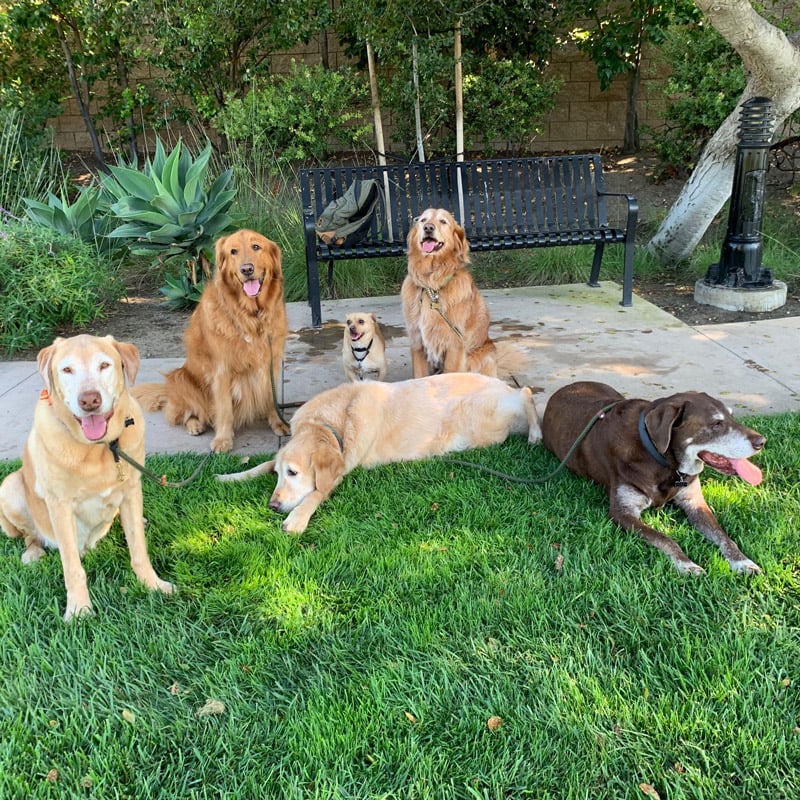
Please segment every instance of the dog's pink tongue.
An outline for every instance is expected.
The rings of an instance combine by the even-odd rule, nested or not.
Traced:
[[[244,291],[248,296],[252,297],[256,296],[259,292],[260,288],[260,281],[253,279],[246,281],[243,285]]]
[[[755,465],[751,463],[748,459],[741,458],[739,459],[730,459],[731,463],[737,474],[741,478],[751,485],[756,486],[760,484],[763,478],[762,471]]]
[[[427,253],[431,253],[435,250],[437,243],[435,240],[427,239],[423,240],[421,245],[423,252]]]
[[[107,421],[103,415],[92,415],[80,418],[81,429],[88,440],[93,441],[100,439],[105,435],[107,428]]]

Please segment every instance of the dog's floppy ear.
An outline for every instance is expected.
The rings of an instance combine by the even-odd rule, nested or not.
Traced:
[[[320,428],[318,438],[318,444],[311,453],[311,464],[314,471],[314,481],[316,490],[325,497],[329,496],[339,484],[344,476],[345,464],[340,444],[333,432],[324,428]]]
[[[38,370],[44,382],[46,388],[48,392],[52,392],[52,385],[51,366],[56,344],[62,340],[60,336],[52,344],[41,349],[37,356],[37,362]]]
[[[270,239],[267,239],[266,252],[267,250],[268,255],[272,262],[274,276],[276,279],[281,277],[281,271],[282,253],[278,245]]]
[[[226,250],[225,243],[229,237],[225,236],[226,237],[221,237],[216,241],[215,252],[215,265],[217,269],[221,268],[225,260],[226,254]]]
[[[455,251],[462,257],[465,259],[469,252],[469,245],[464,228],[454,219],[453,228],[453,238]]]
[[[140,356],[138,348],[131,343],[117,341],[109,336],[120,355],[125,373],[126,373],[129,384],[133,384],[138,373],[140,362]]]
[[[645,427],[659,453],[665,454],[670,444],[673,428],[683,415],[684,403],[672,400],[666,400],[657,403],[645,414]]]

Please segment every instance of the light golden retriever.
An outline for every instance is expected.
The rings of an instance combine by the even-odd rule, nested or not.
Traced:
[[[169,424],[183,424],[190,435],[201,435],[209,426],[215,430],[210,449],[218,453],[232,450],[235,431],[264,416],[277,436],[287,434],[289,429],[280,416],[274,391],[279,379],[287,333],[280,250],[274,242],[254,231],[242,229],[218,240],[216,244],[216,269],[192,316],[185,335],[187,356],[184,365],[168,373],[165,383],[145,383],[132,391],[149,412],[162,409]]]
[[[26,548],[22,555],[23,564],[39,560],[47,547],[59,549],[67,592],[65,621],[92,609],[81,557],[105,536],[118,513],[125,534],[133,571],[148,589],[171,593],[175,586],[159,578],[151,565],[146,546],[140,471],[120,462],[116,447],[140,463],[144,462],[145,421],[140,406],[129,394],[125,381],[134,382],[139,366],[139,353],[135,346],[106,337],[81,335],[67,339],[59,338],[38,353],[38,367],[46,387],[36,406],[33,425],[22,458],[22,468],[8,475],[0,486],[0,526],[9,537],[24,537]]]
[[[374,313],[354,311],[347,314],[343,334],[342,358],[346,380],[357,381],[374,376],[379,380],[384,380],[387,369],[387,361],[385,353],[385,340],[380,326]]]
[[[317,395],[298,410],[291,421],[292,437],[277,453],[275,459],[239,473],[217,476],[222,481],[238,481],[274,471],[279,476],[269,504],[278,513],[289,513],[282,526],[286,532],[303,532],[319,505],[326,500],[346,475],[358,466],[368,467],[406,460],[413,460],[502,442],[511,434],[526,435],[529,442],[536,443],[542,436],[531,388],[514,389],[498,379],[476,374],[457,373],[391,383],[374,382],[346,383]]]
[[[407,238],[408,259],[407,274],[401,288],[401,300],[411,347],[412,373],[415,378],[442,372],[478,372],[492,377],[526,368],[528,359],[510,342],[494,343],[489,336],[490,317],[486,302],[478,290],[468,269],[470,248],[464,230],[448,210],[428,208],[416,219]]]

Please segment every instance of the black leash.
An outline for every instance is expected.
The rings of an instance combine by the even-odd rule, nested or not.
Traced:
[[[547,482],[563,469],[569,459],[583,440],[598,421],[604,418],[606,413],[622,400],[617,400],[605,406],[593,415],[556,468],[543,477],[533,478],[526,478],[510,475],[471,461],[456,459],[442,459],[447,463],[473,468],[508,481],[523,484],[537,484]]]
[[[189,477],[183,480],[175,482],[167,481],[166,475],[157,475],[124,452],[119,446],[119,439],[107,443],[111,451],[120,471],[120,479],[123,478],[121,469],[120,460],[124,460],[136,469],[144,476],[163,487],[168,488],[182,488],[192,482],[197,478],[208,459],[212,454],[208,453]],[[128,427],[136,423],[131,417],[125,419],[125,427]]]

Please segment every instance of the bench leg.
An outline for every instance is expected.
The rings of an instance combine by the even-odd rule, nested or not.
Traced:
[[[605,242],[600,242],[596,244],[588,285],[594,288],[599,287],[599,277],[602,259],[605,246]]]
[[[316,256],[307,255],[307,276],[308,302],[311,308],[312,316],[312,327],[318,328],[322,327],[321,312],[320,285],[319,278],[318,262]]]
[[[621,305],[625,307],[632,307],[632,289],[634,262],[634,248],[632,244],[626,243],[625,247],[623,277],[623,287]],[[588,285],[595,288],[599,287],[599,277],[603,253],[604,253],[605,243],[601,242],[596,244],[592,266]]]
[[[625,242],[623,281],[623,293],[621,305],[625,307],[632,307],[632,289],[634,265],[634,247],[633,242]]]

